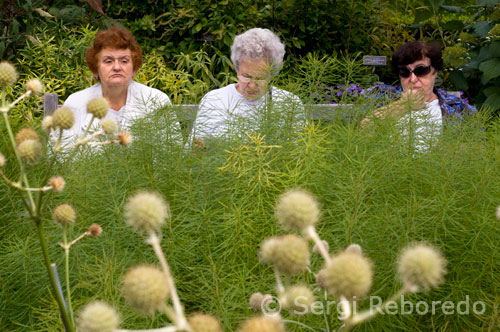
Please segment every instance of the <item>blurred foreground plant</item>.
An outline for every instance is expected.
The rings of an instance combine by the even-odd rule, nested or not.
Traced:
[[[292,284],[291,277],[307,272],[315,276],[317,286],[322,289],[320,297],[328,304],[328,296],[334,297],[338,304],[340,317],[343,323],[337,330],[330,330],[327,314],[324,315],[327,331],[349,331],[357,325],[368,320],[385,311],[390,303],[400,300],[403,295],[427,290],[440,285],[444,280],[446,261],[438,250],[428,244],[415,244],[404,249],[399,258],[398,271],[402,286],[399,291],[384,302],[364,311],[356,312],[357,301],[366,297],[372,287],[373,271],[373,264],[363,253],[360,245],[352,244],[345,249],[330,256],[328,243],[320,238],[315,228],[320,216],[319,203],[308,193],[301,190],[292,190],[285,193],[279,198],[275,212],[278,222],[287,230],[300,232],[302,236],[291,234],[268,238],[262,243],[259,254],[260,262],[273,267],[276,281],[276,291],[280,305],[292,313],[301,315],[311,313],[316,299],[313,290],[303,284]],[[266,314],[273,296],[254,293],[250,299],[250,306]],[[308,241],[314,242],[313,252],[320,254],[324,261],[323,268],[316,274],[309,269],[310,257]],[[303,324],[298,322],[286,320],[290,323]],[[274,312],[272,316],[280,316]],[[282,276],[286,277],[283,284]]]

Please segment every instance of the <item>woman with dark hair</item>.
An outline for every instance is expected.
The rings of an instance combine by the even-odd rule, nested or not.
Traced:
[[[75,116],[75,125],[70,129],[64,131],[64,137],[77,137],[82,135],[83,131],[91,121],[92,116],[86,112],[87,103],[94,98],[104,97],[110,106],[106,117],[114,119],[122,128],[130,126],[131,122],[135,119],[142,117],[156,109],[172,103],[166,94],[156,89],[148,87],[133,80],[142,63],[142,51],[135,38],[128,30],[120,27],[113,27],[106,30],[99,31],[96,35],[92,46],[88,48],[85,55],[87,64],[95,77],[99,82],[91,87],[73,94],[68,97],[64,104],[72,110]]]

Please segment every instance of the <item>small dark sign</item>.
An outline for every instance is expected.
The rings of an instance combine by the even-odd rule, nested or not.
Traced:
[[[374,56],[366,55],[368,56],[363,56],[363,63],[364,65],[375,66],[385,66],[386,64],[386,56]]]

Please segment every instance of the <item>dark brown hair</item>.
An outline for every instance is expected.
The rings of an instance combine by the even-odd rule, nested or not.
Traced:
[[[392,58],[391,65],[393,72],[397,75],[401,66],[405,66],[422,59],[427,56],[430,59],[432,67],[438,71],[443,69],[443,64],[441,47],[439,43],[435,42],[413,41],[414,42],[409,42],[401,46],[398,50],[393,53]]]
[[[97,57],[100,51],[105,48],[122,49],[130,49],[131,53],[134,71],[136,71],[142,66],[142,51],[135,38],[130,31],[121,27],[115,26],[105,30],[100,30],[96,35],[93,42],[93,45],[86,50],[85,55],[86,62],[92,73],[97,74],[98,68],[97,64],[98,60]]]

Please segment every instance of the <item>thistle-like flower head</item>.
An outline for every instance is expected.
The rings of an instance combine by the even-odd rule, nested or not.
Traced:
[[[32,79],[28,80],[25,86],[25,87],[27,91],[31,91],[34,94],[41,94],[43,91],[43,85],[40,80],[36,79]]]
[[[372,264],[367,258],[357,252],[347,251],[343,251],[332,256],[331,261],[317,274],[317,281],[320,287],[326,289],[329,293],[338,298],[341,296],[351,299],[355,297],[361,298],[367,294],[371,288],[373,275]]]
[[[439,250],[429,245],[420,243],[408,247],[403,250],[399,258],[398,267],[398,271],[403,284],[410,289],[418,291],[419,290],[427,290],[433,287],[439,286],[444,280],[444,276],[446,273],[446,262]]]
[[[120,321],[119,317],[114,308],[103,302],[95,301],[85,306],[80,312],[78,316],[77,323],[79,332],[114,332],[118,328]]]
[[[124,209],[126,222],[135,229],[140,232],[160,231],[161,227],[170,216],[169,206],[161,196],[152,192],[139,192],[130,197]]]
[[[126,131],[122,131],[117,135],[117,139],[120,144],[124,146],[128,146],[132,142],[133,138],[131,133]]]
[[[53,120],[52,116],[45,116],[42,121],[41,126],[44,131],[48,133],[54,128],[53,121]]]
[[[107,134],[114,134],[118,132],[119,128],[118,124],[116,120],[111,118],[105,118],[101,120],[101,124],[103,131]]]
[[[30,139],[26,139],[16,147],[20,158],[27,164],[35,164],[39,161],[43,154],[43,146],[39,140]]]
[[[0,87],[2,87],[14,84],[17,80],[18,78],[18,74],[14,66],[8,62],[4,61],[0,63]]]
[[[87,107],[87,112],[93,115],[97,118],[99,119],[103,119],[106,115],[109,109],[109,105],[106,99],[102,97],[98,97],[93,99],[88,102]]]
[[[94,223],[89,226],[88,230],[92,236],[97,237],[101,235],[103,230],[102,231],[102,227],[98,224],[97,224]]]
[[[301,273],[309,266],[310,260],[310,254],[308,248],[308,243],[302,238],[296,235],[285,235],[265,240],[260,251],[260,259],[262,263],[272,265],[281,273],[292,276]]]
[[[250,318],[244,321],[240,326],[237,332],[285,332],[285,328],[281,318],[274,316],[258,316],[256,317]]]
[[[197,313],[191,315],[188,319],[188,323],[192,329],[193,332],[222,332],[223,330],[218,319],[210,315]]]
[[[163,305],[169,296],[170,292],[165,274],[156,267],[148,266],[137,266],[130,269],[124,276],[122,289],[124,297],[128,304],[141,312],[152,315]]]
[[[249,300],[249,304],[250,308],[257,310],[261,310],[263,305],[270,301],[274,301],[272,295],[268,294],[263,294],[259,292],[257,292],[252,294]]]
[[[54,210],[52,216],[53,216],[53,220],[61,224],[62,226],[73,223],[76,219],[76,213],[73,207],[66,203],[65,203],[58,205]]]
[[[285,300],[283,304],[285,308],[294,311],[299,314],[309,313],[309,310],[312,304],[316,300],[313,291],[304,285],[296,285],[286,288],[284,295]]]
[[[34,129],[29,127],[25,127],[25,128],[20,129],[15,136],[15,140],[16,146],[20,145],[23,141],[30,139],[38,141],[40,141],[40,137]]]
[[[52,118],[52,127],[66,130],[72,128],[74,124],[75,120],[75,117],[72,111],[67,107],[64,106],[59,108],[53,113]]]
[[[284,227],[288,229],[301,231],[308,226],[313,225],[318,221],[320,214],[319,205],[315,199],[307,192],[299,190],[291,190],[282,195],[279,199],[276,208],[276,216],[278,220]]]
[[[52,187],[55,192],[60,192],[64,189],[65,185],[65,179],[60,176],[55,176],[57,177],[52,177],[49,181],[50,186]]]

